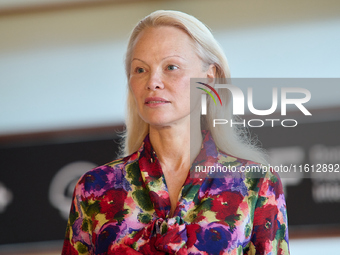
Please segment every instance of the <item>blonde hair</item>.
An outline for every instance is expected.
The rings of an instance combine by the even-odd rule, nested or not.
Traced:
[[[129,82],[130,72],[130,68],[134,46],[141,31],[149,27],[166,26],[171,26],[179,28],[188,34],[192,40],[197,54],[202,60],[205,66],[209,67],[212,63],[216,68],[216,78],[222,79],[226,79],[230,78],[230,72],[226,57],[222,49],[207,26],[194,17],[183,12],[158,10],[147,16],[138,23],[131,33],[127,49],[125,61],[125,67],[127,79]],[[208,107],[214,104],[212,100],[208,96],[207,103],[207,107],[208,111],[206,117],[201,119],[202,129],[209,130],[218,148],[228,154],[237,157],[264,163],[266,162],[265,155],[262,150],[255,145],[255,141],[251,140],[247,130],[225,125],[218,125],[212,128],[213,119],[233,119],[231,112],[230,102],[231,96],[230,91],[225,89],[219,91],[222,102],[228,102],[223,105],[224,109],[213,107]],[[124,136],[124,144],[122,148],[123,155],[128,155],[138,150],[149,131],[149,125],[141,119],[137,111],[137,107],[131,91],[130,86],[128,86],[126,129]]]

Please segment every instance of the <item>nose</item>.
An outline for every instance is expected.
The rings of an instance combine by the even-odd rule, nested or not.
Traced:
[[[147,82],[146,87],[147,90],[151,90],[153,91],[157,89],[163,89],[164,87],[163,80],[162,82],[162,77],[161,73],[158,72],[160,71],[153,71],[155,72],[151,72],[149,78]]]

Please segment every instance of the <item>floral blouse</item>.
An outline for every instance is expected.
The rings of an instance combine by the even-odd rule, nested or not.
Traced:
[[[207,173],[204,178],[198,178],[193,174],[189,174],[183,186],[173,217],[168,217],[171,207],[166,182],[159,162],[153,150],[147,135],[140,149],[131,155],[96,168],[86,173],[78,182],[75,188],[62,254],[66,255],[79,254],[193,254],[289,254],[286,206],[280,177],[274,172],[264,172],[261,178],[252,178],[243,173],[232,177],[211,178]],[[233,157],[217,149],[209,132],[205,132],[202,148],[190,171],[194,171],[196,165],[213,164],[223,166],[236,166],[239,170],[240,166],[261,166],[254,162]]]

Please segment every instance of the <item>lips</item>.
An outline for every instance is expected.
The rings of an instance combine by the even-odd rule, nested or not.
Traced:
[[[163,98],[157,97],[149,97],[145,99],[145,104],[151,105],[152,104],[162,104],[169,103],[171,102]]]

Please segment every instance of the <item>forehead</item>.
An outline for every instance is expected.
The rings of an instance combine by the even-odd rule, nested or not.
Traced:
[[[156,54],[165,53],[169,51],[173,51],[181,53],[189,53],[194,51],[194,44],[192,39],[186,32],[179,28],[172,26],[158,26],[156,27],[151,27],[147,28],[140,32],[136,39],[133,49],[133,54],[150,54],[154,53]]]

